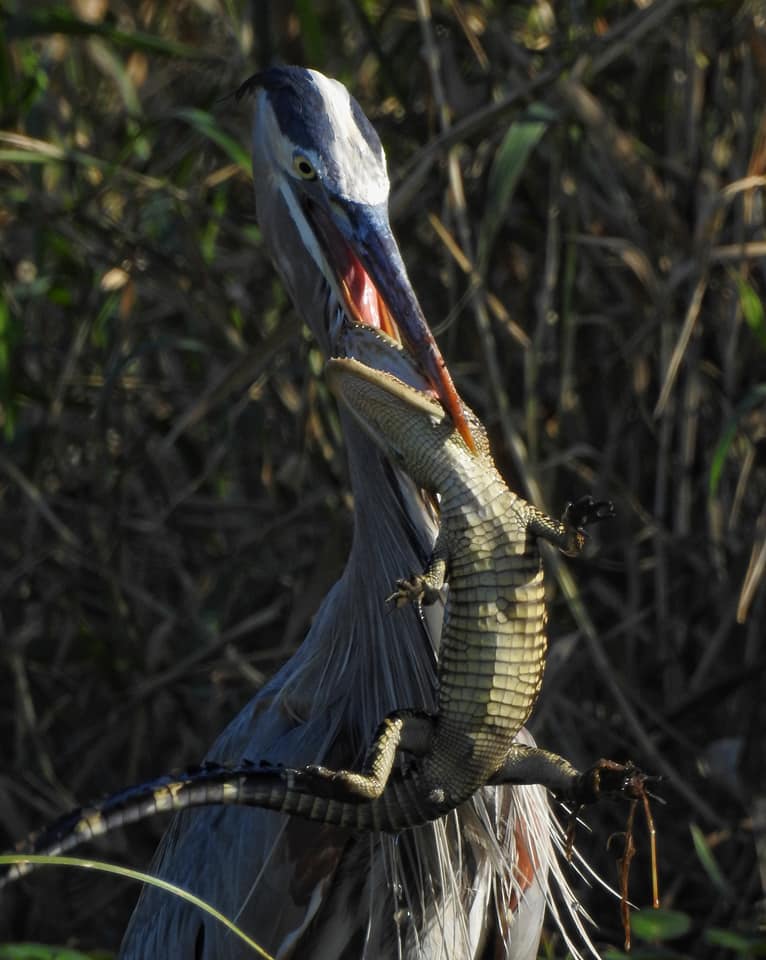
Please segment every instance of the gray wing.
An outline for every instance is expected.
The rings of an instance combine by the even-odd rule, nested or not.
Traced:
[[[411,516],[402,507],[415,494],[406,478],[398,478],[402,486],[377,504],[375,519],[384,533],[375,537],[358,528],[366,519],[357,517],[355,541],[346,571],[324,602],[300,650],[224,731],[208,755],[215,760],[263,759],[295,765],[319,761],[336,764],[357,763],[382,716],[400,706],[433,707],[434,652],[425,627],[414,608],[390,615],[384,603],[395,577],[421,568],[432,544],[434,528],[420,508]],[[311,942],[313,957],[365,956],[387,957],[399,934],[391,919],[397,908],[389,872],[407,860],[407,875],[431,869],[429,843],[409,838],[355,837],[347,832],[255,809],[229,807],[194,810],[176,816],[157,854],[153,871],[206,899],[249,932],[274,956],[299,955],[297,944]],[[252,954],[215,921],[176,898],[148,887],[142,894],[122,944],[121,958],[176,957],[234,959]],[[387,492],[393,476],[373,450],[365,465],[365,482]],[[404,879],[402,889],[416,881]]]
[[[369,838],[356,838],[344,831],[257,809],[220,807],[186,812],[175,817],[157,856],[155,872],[207,899],[252,934],[273,955],[290,956],[289,949],[321,914],[338,870],[351,855],[359,870],[353,892],[359,898],[360,877],[375,885],[368,864],[361,873],[359,859],[369,858]],[[365,623],[352,624],[344,608],[345,583],[341,580],[328,597],[300,651],[226,729],[209,753],[209,758],[224,761],[261,758],[296,765],[321,760],[334,763],[354,762],[362,751],[370,729],[360,729],[359,701],[377,699],[370,667],[365,666],[363,657],[349,655],[364,643]],[[179,900],[154,889],[144,891],[123,943],[122,957],[234,958],[252,956],[220,924]],[[399,645],[401,657],[427,689],[418,691],[415,703],[431,697],[429,667],[413,670],[412,633],[422,647],[426,638],[413,610],[405,630],[385,616],[389,654]]]

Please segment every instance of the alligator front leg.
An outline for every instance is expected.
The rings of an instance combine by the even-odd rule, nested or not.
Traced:
[[[311,775],[339,786],[345,795],[367,799],[377,799],[383,792],[390,776],[397,753],[401,750],[420,757],[429,751],[433,735],[434,717],[417,710],[399,710],[387,716],[380,725],[368,751],[361,771],[335,770],[322,766],[310,766],[304,769]],[[437,599],[444,584],[447,570],[447,550],[445,541],[441,534],[437,538],[429,565],[424,573],[396,581],[396,591],[386,600],[398,607],[411,602],[432,603]]]
[[[575,556],[580,553],[585,543],[585,528],[588,524],[615,517],[614,505],[609,501],[596,501],[588,495],[566,504],[561,520],[556,520],[534,507],[530,506],[531,515],[528,521],[528,529],[535,535],[555,545],[566,555]]]
[[[416,574],[408,578],[396,580],[396,590],[387,598],[386,602],[394,604],[397,608],[412,603],[420,603],[426,605],[436,602],[444,585],[447,575],[449,552],[444,534],[440,531],[435,542],[431,558],[425,571],[421,574]]]
[[[342,769],[338,770],[316,765],[306,767],[305,772],[339,787],[339,794],[364,799],[377,799],[382,794],[389,779],[397,753],[401,750],[417,756],[423,756],[430,747],[433,733],[434,717],[418,710],[399,710],[388,715],[379,726],[364,761],[361,771]]]

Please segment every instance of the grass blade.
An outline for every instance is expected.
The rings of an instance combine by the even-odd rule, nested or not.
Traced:
[[[512,123],[497,151],[490,171],[485,215],[480,229],[478,248],[478,265],[481,275],[485,274],[493,243],[506,216],[517,185],[533,149],[539,142],[555,116],[552,110],[542,104],[533,104],[525,117]]]
[[[38,865],[67,866],[94,870],[142,882],[174,895],[197,907],[221,923],[233,934],[240,939],[260,957],[264,960],[275,960],[272,956],[247,935],[244,931],[213,906],[190,892],[172,883],[133,869],[110,863],[76,857],[35,855],[6,854],[0,856],[0,865],[11,865],[21,863],[30,863]]]

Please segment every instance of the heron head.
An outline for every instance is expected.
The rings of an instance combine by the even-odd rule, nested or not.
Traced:
[[[389,184],[384,152],[377,134],[356,101],[342,84],[312,70],[295,67],[274,67],[253,76],[241,86],[238,95],[255,94],[255,111],[252,154],[257,214],[263,238],[294,303],[328,357],[347,355],[349,325],[362,323],[405,342],[470,447],[473,443],[460,400],[414,293],[388,221]]]

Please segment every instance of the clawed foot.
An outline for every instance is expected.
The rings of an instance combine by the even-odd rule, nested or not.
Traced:
[[[659,777],[647,775],[632,763],[623,763],[602,759],[580,776],[575,792],[576,806],[572,813],[566,832],[566,858],[571,858],[578,812],[582,805],[596,802],[604,796],[623,796],[631,801],[624,836],[623,854],[618,860],[621,901],[621,915],[625,937],[625,950],[630,951],[630,927],[628,886],[630,865],[636,850],[633,834],[634,819],[639,802],[642,804],[650,841],[653,897],[653,906],[657,909],[659,905],[656,841],[656,833],[649,800],[652,795],[647,789],[647,783],[659,781]]]
[[[318,764],[311,764],[303,767],[300,772],[311,777],[317,777],[326,780],[333,780],[337,771],[336,771]]]
[[[610,501],[596,501],[591,495],[586,495],[573,502],[567,503],[562,517],[562,521],[575,528],[578,532],[583,533],[586,526],[602,520],[614,518],[615,514],[614,504]]]
[[[423,575],[413,575],[413,577],[396,580],[396,590],[386,599],[386,603],[399,608],[411,603],[419,603],[425,605],[435,602],[439,595],[439,591],[430,586]]]
[[[308,782],[304,781],[302,788],[316,794],[345,802],[357,802],[378,798],[386,785],[367,773],[343,769],[333,769],[318,765],[307,765],[300,772],[302,777],[308,778]]]
[[[312,795],[344,800],[353,799],[355,795],[355,791],[348,781],[349,775],[348,771],[332,769],[319,764],[312,764],[293,771],[293,780],[291,786],[301,792],[308,793]]]
[[[623,796],[631,800],[641,800],[647,795],[646,784],[657,781],[659,778],[647,775],[631,762],[624,764],[605,759],[601,759],[580,777],[575,792],[575,800],[580,805],[596,803],[604,796]]]

